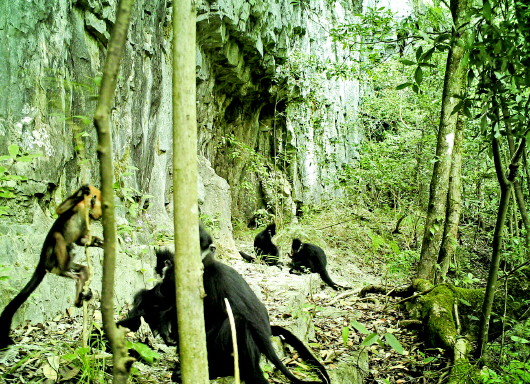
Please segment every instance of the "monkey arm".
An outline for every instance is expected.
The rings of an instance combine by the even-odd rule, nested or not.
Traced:
[[[104,243],[102,239],[96,236],[89,236],[85,235],[85,236],[80,237],[78,241],[76,241],[76,244],[82,246],[86,246],[103,248]]]

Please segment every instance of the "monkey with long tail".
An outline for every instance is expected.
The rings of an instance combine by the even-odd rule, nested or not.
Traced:
[[[83,301],[91,298],[92,292],[84,293],[83,288],[89,274],[87,267],[73,262],[73,256],[71,252],[75,244],[82,246],[103,247],[103,240],[89,234],[90,219],[99,220],[102,215],[101,193],[96,187],[84,185],[57,207],[56,211],[59,216],[53,224],[44,241],[41,252],[39,261],[30,280],[11,302],[5,307],[0,317],[0,350],[14,343],[9,334],[13,317],[16,312],[40,284],[47,272],[76,280],[76,294],[74,302],[75,306],[80,307]]]

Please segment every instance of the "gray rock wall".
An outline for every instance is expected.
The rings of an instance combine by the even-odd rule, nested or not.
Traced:
[[[348,18],[349,2],[322,0],[292,4],[290,0],[198,2],[197,97],[202,200],[201,215],[212,220],[218,241],[227,253],[235,252],[231,232],[231,216],[248,221],[257,209],[265,208],[289,221],[294,215],[296,202],[310,203],[318,201],[327,193],[334,193],[329,182],[343,163],[355,158],[359,135],[354,126],[359,90],[357,82],[330,80],[315,67],[304,68],[315,81],[290,82],[288,67],[295,54],[305,54],[320,60],[345,61],[345,53],[326,36],[331,24]],[[91,123],[106,46],[114,16],[115,0],[16,0],[0,2],[0,156],[6,154],[8,145],[18,145],[24,154],[42,154],[31,162],[3,160],[0,164],[7,168],[0,180],[0,187],[10,186],[18,197],[0,202],[7,207],[7,215],[0,216],[0,266],[15,266],[8,273],[12,278],[0,281],[0,309],[29,277],[36,262],[45,233],[50,226],[55,207],[83,182],[99,185],[95,131]],[[119,276],[128,276],[119,282],[128,286],[118,288],[118,304],[130,299],[133,290],[150,283],[153,245],[167,243],[171,225],[171,65],[170,38],[171,2],[166,0],[137,0],[119,78],[112,117],[117,205],[117,220],[120,245]],[[73,284],[65,279],[49,277],[17,319],[41,319],[44,307],[48,317],[70,304]],[[28,177],[23,183],[5,179],[7,174]],[[94,287],[97,288],[99,265],[96,261]],[[92,251],[97,261],[100,250]]]

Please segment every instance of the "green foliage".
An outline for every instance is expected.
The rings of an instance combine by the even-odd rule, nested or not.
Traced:
[[[354,320],[351,322],[351,326],[356,329],[360,333],[366,335],[365,339],[361,342],[361,346],[368,347],[376,343],[377,343],[382,347],[386,345],[388,346],[397,352],[403,355],[404,351],[402,346],[394,335],[388,332],[381,336],[377,333],[370,332],[364,325]]]
[[[255,226],[261,230],[263,229],[269,224],[274,221],[274,216],[265,209],[259,209],[254,212],[254,213],[253,217],[255,221]]]
[[[373,208],[390,207],[401,209],[408,207],[421,210],[427,198],[427,189],[423,186],[428,185],[430,177],[428,163],[433,155],[432,147],[435,141],[435,133],[431,128],[438,125],[440,103],[436,99],[440,94],[441,77],[429,74],[423,81],[431,86],[432,91],[418,95],[408,90],[400,91],[396,90],[396,85],[400,84],[404,78],[402,65],[396,61],[382,64],[371,70],[367,82],[371,91],[367,90],[361,108],[359,121],[366,139],[362,141],[359,151],[359,162],[344,165],[337,181],[338,187],[346,189],[353,198],[362,197],[365,204]]]
[[[74,368],[77,383],[85,383],[87,384],[97,382],[106,382],[110,379],[110,375],[105,372],[106,363],[106,359],[95,359],[93,354],[91,353],[91,349],[87,347],[79,347],[69,353],[61,355],[61,361]]]
[[[509,362],[501,367],[502,371],[501,372],[497,372],[487,367],[483,368],[480,373],[480,378],[484,384],[492,384],[496,383],[509,384],[521,384],[530,382],[530,362],[523,362],[516,360],[514,360]]]
[[[10,278],[10,274],[8,273],[12,268],[9,266],[0,264],[0,281],[9,279]]]
[[[510,330],[502,336],[504,340],[500,343],[494,343],[489,345],[487,353],[487,359],[480,373],[480,382],[484,384],[505,383],[514,384],[530,383],[530,335],[529,320],[511,319]],[[528,303],[523,307],[528,309]]]
[[[134,172],[139,169],[134,166],[126,166],[127,172],[119,173],[113,186],[117,196],[121,198],[127,210],[128,215],[133,219],[138,218],[139,214],[144,211],[144,205],[154,196],[142,192],[135,188],[128,186],[124,179],[127,177],[134,176]]]
[[[406,249],[388,255],[385,264],[387,268],[389,273],[397,276],[401,276],[404,278],[410,277],[414,273],[416,266],[419,262],[420,258],[419,250]]]
[[[463,273],[461,277],[456,277],[453,281],[454,285],[457,286],[461,286],[467,288],[472,288],[477,286],[477,285],[480,281],[480,279],[475,276],[470,272],[466,273]]]
[[[331,29],[330,34],[334,40],[342,43],[343,47],[351,51],[356,51],[361,53],[358,63],[363,65],[363,62],[367,62],[371,65],[378,63],[384,58],[386,49],[384,43],[390,42],[393,38],[396,26],[395,22],[396,18],[394,13],[389,9],[384,7],[374,8],[369,7],[363,12],[355,15],[357,19],[355,23],[343,24]]]
[[[25,152],[17,145],[12,144],[8,146],[8,154],[0,156],[0,202],[3,199],[12,199],[16,197],[15,191],[17,186],[22,182],[26,181],[27,177],[25,176],[14,174],[12,170],[15,166],[17,162],[23,163],[26,162],[31,162],[36,158],[40,157],[41,153],[29,153]],[[0,205],[0,217],[8,214],[9,210],[8,206]]]
[[[514,135],[520,137],[528,132],[528,127],[530,120],[530,106],[528,102],[530,79],[530,44],[528,37],[530,30],[530,12],[527,5],[517,0],[503,0],[492,5],[489,0],[483,0],[483,3],[471,8],[476,21],[472,28],[475,32],[470,58],[470,68],[468,77],[475,85],[475,97],[472,101],[475,108],[479,111],[478,116],[482,133],[486,135],[493,134],[496,138],[503,134],[506,117],[500,115],[498,109],[501,104],[507,110]]]
[[[370,8],[356,15],[357,19],[355,23],[341,25],[332,29],[330,33],[334,40],[342,43],[344,47],[353,52],[358,52],[357,63],[361,73],[366,72],[370,73],[371,69],[386,61],[391,57],[395,58],[398,53],[406,56],[401,59],[402,64],[414,66],[414,80],[399,84],[398,89],[410,87],[418,94],[423,80],[425,68],[434,67],[430,60],[434,54],[446,51],[448,47],[448,42],[451,36],[447,31],[447,27],[451,25],[449,19],[449,12],[445,7],[437,6],[428,6],[421,13],[413,17],[399,18],[389,9],[384,7]],[[407,58],[406,55],[410,53],[409,45],[415,48],[414,58]]]
[[[220,229],[220,221],[219,214],[213,215],[214,216],[204,214],[200,214],[200,218],[199,216],[200,221],[204,224],[209,231]]]
[[[252,148],[238,139],[232,134],[226,135],[221,138],[222,140],[219,146],[223,148],[228,152],[227,157],[234,160],[243,161],[248,165],[250,171],[258,174],[264,176],[267,174],[266,160],[264,156],[258,153]]]
[[[134,349],[138,354],[142,360],[149,364],[153,364],[156,359],[160,359],[160,354],[152,349],[144,343],[127,341],[127,349]]]
[[[277,168],[280,168],[280,162],[275,162],[275,164],[271,164],[266,157],[237,138],[232,134],[223,136],[218,146],[226,153],[228,158],[233,159],[234,163],[245,164],[245,172],[256,175],[260,183],[263,193],[266,195],[267,207],[268,211],[280,212],[283,200],[286,196],[284,192],[284,179],[281,173]],[[254,183],[248,180],[243,180],[239,185],[232,187],[244,191],[253,204],[256,198]]]
[[[349,327],[343,327],[342,329],[342,333],[343,345],[346,346],[348,341],[350,331]]]

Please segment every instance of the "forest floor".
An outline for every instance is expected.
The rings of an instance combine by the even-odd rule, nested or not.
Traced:
[[[354,364],[360,351],[367,351],[369,364],[359,364],[364,376],[364,383],[438,383],[442,374],[447,370],[448,361],[440,350],[425,348],[418,334],[400,327],[400,322],[408,317],[396,303],[397,299],[381,295],[371,295],[361,298],[358,294],[361,288],[369,284],[382,284],[390,288],[407,283],[405,266],[397,265],[399,273],[395,272],[396,260],[389,262],[394,244],[383,240],[385,231],[389,231],[391,223],[377,222],[358,219],[320,231],[315,242],[327,251],[329,273],[335,282],[353,289],[336,292],[322,283],[318,275],[291,275],[286,266],[281,268],[247,263],[236,257],[225,259],[221,256],[222,261],[231,265],[242,274],[268,308],[272,324],[285,326],[304,338],[329,371],[332,378],[340,375],[340,365]],[[13,330],[16,345],[7,352],[0,355],[0,383],[111,383],[111,357],[100,338],[92,350],[76,346],[80,340],[82,320],[67,310],[64,315],[42,324],[26,325]],[[170,383],[171,372],[176,358],[175,347],[166,347],[160,339],[141,332],[129,335],[129,340],[147,342],[155,353],[142,351],[134,365],[132,382],[140,384]],[[279,232],[276,238],[285,259],[292,236],[312,237],[316,232],[303,225],[298,225]],[[252,249],[252,233],[237,239],[238,246],[246,252]],[[270,374],[271,383],[286,383],[285,378],[278,374]],[[286,359],[286,364],[292,369],[296,368],[296,360]],[[407,240],[400,239],[394,245],[403,248]],[[101,324],[100,312],[96,311],[95,322]],[[398,342],[397,346],[389,335],[393,335]],[[152,363],[144,361],[154,359]]]

